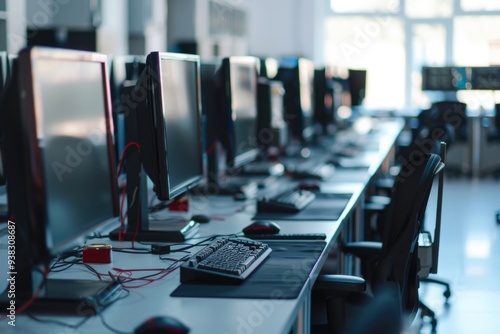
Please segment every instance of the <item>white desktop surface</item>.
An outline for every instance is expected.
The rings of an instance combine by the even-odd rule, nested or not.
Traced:
[[[381,143],[379,152],[372,157],[373,152],[367,152],[373,161],[363,182],[348,182],[324,183],[321,187],[321,192],[354,193],[338,221],[277,221],[283,233],[325,233],[327,237],[327,245],[301,290],[298,298],[290,300],[274,299],[202,298],[178,297],[169,297],[179,284],[179,270],[176,270],[161,280],[137,289],[130,289],[130,295],[116,302],[103,311],[102,316],[109,325],[119,331],[131,333],[137,326],[150,317],[160,315],[167,315],[178,319],[190,328],[192,334],[203,333],[278,333],[289,334],[295,323],[308,320],[299,320],[302,308],[307,308],[312,284],[326,260],[328,252],[335,243],[344,221],[348,221],[349,217],[362,199],[368,182],[379,168],[391,149],[402,126],[402,122],[391,122],[392,125],[380,132]],[[190,201],[190,213],[203,213],[214,217],[209,223],[201,224],[195,237],[206,237],[216,234],[238,234],[250,223],[255,212],[255,198],[244,201],[235,201],[231,196],[221,197],[197,197]],[[0,323],[0,333],[108,333],[99,317],[93,317],[78,329],[47,323],[36,322],[24,315],[18,315],[15,327],[9,326],[5,318]],[[113,252],[113,267],[128,269],[166,268],[171,262],[158,259],[158,255],[144,254],[130,254]],[[49,277],[66,278],[80,278],[97,279],[88,270],[81,266],[75,266],[63,272],[49,275]],[[7,284],[7,271],[6,262],[2,260],[0,264],[0,291],[4,290]],[[52,317],[38,316],[43,319],[56,319],[64,323],[73,324],[78,323],[82,318],[60,316]],[[6,235],[0,238],[0,259],[6,259]],[[120,242],[97,239],[96,243],[109,242],[115,247],[130,247],[130,242]],[[112,265],[94,265],[99,272],[106,273]],[[286,274],[293,277],[293,270],[300,270],[299,266]],[[180,254],[172,254],[177,259]],[[136,243],[136,247],[144,246]],[[303,310],[307,314],[309,310]]]

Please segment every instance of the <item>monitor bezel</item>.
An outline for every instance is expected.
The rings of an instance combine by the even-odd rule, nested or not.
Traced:
[[[201,122],[202,115],[201,92],[200,69],[200,57],[197,55],[154,51],[148,54],[146,62],[155,75],[150,76],[151,93],[150,97],[152,101],[150,108],[153,113],[155,131],[154,134],[154,142],[158,145],[156,148],[157,159],[156,160],[159,184],[155,184],[155,191],[159,199],[164,200],[169,200],[177,197],[199,184],[204,179],[203,156],[203,146]],[[161,62],[162,59],[195,63],[196,74],[197,122],[198,127],[197,131],[199,151],[202,155],[198,166],[199,174],[186,180],[175,187],[171,188],[168,171],[168,161],[169,154],[167,146],[168,135],[165,136],[166,132],[164,124],[164,104],[169,102],[164,100],[162,93],[163,82],[161,74],[162,73]],[[158,140],[162,138],[165,140]]]
[[[28,192],[28,200],[33,211],[30,215],[30,229],[32,233],[31,238],[36,237],[38,242],[43,242],[35,248],[40,252],[45,246],[45,252],[40,255],[40,260],[47,260],[47,257],[55,256],[80,242],[82,237],[116,219],[119,213],[117,178],[115,164],[113,140],[114,129],[112,120],[110,91],[106,55],[92,52],[60,49],[45,47],[33,47],[21,50],[18,56],[18,90],[20,94],[20,111],[23,122],[22,141],[21,146],[27,149],[23,152],[25,161],[30,161],[27,171],[28,175],[25,175],[33,187]],[[110,170],[109,176],[112,199],[112,216],[93,226],[79,232],[78,234],[54,244],[50,232],[51,227],[47,215],[47,206],[46,187],[44,174],[43,155],[37,142],[31,140],[38,138],[36,118],[37,108],[40,104],[38,100],[39,94],[35,88],[33,64],[37,59],[47,59],[59,61],[78,61],[99,63],[101,67],[101,79],[104,95],[105,123],[107,148]],[[42,235],[44,240],[38,240]]]
[[[226,143],[226,163],[229,168],[238,168],[257,159],[261,153],[261,148],[256,142],[256,147],[251,148],[241,153],[237,154],[237,149],[240,143],[236,143],[236,140],[234,130],[234,122],[233,115],[234,111],[232,107],[232,99],[233,93],[231,87],[232,74],[231,73],[231,65],[236,64],[234,65],[254,66],[254,89],[255,119],[254,117],[256,133],[253,135],[257,138],[258,122],[258,99],[257,95],[258,85],[258,68],[260,64],[260,60],[256,57],[250,56],[231,56],[223,59],[221,68],[224,73],[223,95],[221,98],[225,100],[226,107],[223,108],[225,123],[224,129],[226,133],[222,135],[228,137],[224,140]]]

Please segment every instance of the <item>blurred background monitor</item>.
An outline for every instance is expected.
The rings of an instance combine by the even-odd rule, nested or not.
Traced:
[[[234,168],[240,167],[256,159],[261,152],[257,140],[257,79],[258,59],[254,57],[227,57],[222,60],[221,68],[218,72],[220,83],[219,89],[221,106],[218,111],[219,127],[219,138],[225,151],[227,167]]]
[[[362,70],[348,69],[349,74],[348,81],[349,89],[351,97],[351,107],[359,106],[361,105],[366,94],[366,80],[367,70]]]
[[[283,82],[275,80],[270,80],[260,77],[258,81],[258,127],[257,136],[258,144],[264,148],[276,148],[280,151],[282,151],[288,143],[289,139],[288,127],[284,117],[284,93]]]
[[[454,91],[467,89],[469,80],[466,67],[454,67],[450,66],[440,67],[430,67],[424,66],[422,69],[422,91]]]
[[[469,70],[471,70],[471,89],[476,90],[500,90],[500,66],[492,66],[490,67],[473,67]]]
[[[304,58],[287,58],[281,60],[276,79],[282,81],[285,89],[285,118],[289,125],[292,139],[297,142],[303,144],[312,142],[316,132],[314,118],[314,65],[312,61]]]

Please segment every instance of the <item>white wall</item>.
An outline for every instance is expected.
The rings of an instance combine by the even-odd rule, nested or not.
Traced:
[[[326,0],[239,0],[247,3],[249,10],[249,34],[248,38],[249,48],[249,53],[253,55],[274,57],[289,56],[302,56],[313,60],[319,63],[323,63],[323,34],[324,20],[326,13]]]

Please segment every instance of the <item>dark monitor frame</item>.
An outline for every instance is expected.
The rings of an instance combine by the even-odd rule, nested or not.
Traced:
[[[255,57],[244,56],[225,57],[217,74],[218,78],[215,79],[219,85],[218,89],[219,93],[219,101],[221,105],[218,111],[219,115],[219,123],[222,129],[218,134],[219,139],[226,152],[226,163],[229,168],[237,168],[242,166],[257,159],[262,151],[257,142],[258,113],[257,86],[259,59]],[[254,68],[253,94],[254,96],[254,114],[255,132],[252,138],[248,138],[249,142],[237,142],[235,130],[236,121],[233,119],[238,117],[232,107],[234,96],[231,86],[235,78],[231,72],[231,66]],[[238,152],[238,147],[244,146],[250,147],[243,152]]]
[[[285,118],[289,125],[291,137],[301,144],[307,144],[315,141],[316,127],[314,114],[315,110],[314,81],[314,65],[311,60],[304,58],[296,58],[298,59],[287,60],[283,61],[280,65],[276,79],[283,82],[285,90]],[[304,90],[300,87],[309,84],[310,96],[304,96]],[[311,82],[307,83],[302,82],[304,76],[310,77]],[[309,100],[309,109],[305,108],[306,100]],[[311,71],[307,75],[303,75],[307,70]]]
[[[105,225],[117,217],[119,212],[116,172],[113,148],[113,130],[107,64],[107,56],[100,54],[87,52],[56,49],[43,47],[34,47],[22,50],[13,65],[11,81],[2,107],[5,111],[0,122],[4,127],[6,155],[8,163],[6,167],[9,183],[7,187],[9,202],[9,219],[15,221],[17,250],[16,255],[16,271],[18,275],[16,283],[16,297],[20,303],[31,298],[39,280],[34,269],[40,265],[46,265],[55,256],[82,242],[81,238],[97,228]],[[112,211],[109,218],[59,242],[56,248],[48,234],[51,227],[47,215],[47,206],[48,200],[45,193],[46,189],[42,153],[38,141],[36,118],[38,103],[35,96],[32,61],[36,59],[48,59],[53,60],[98,63],[101,68],[101,81],[103,86],[106,149],[109,165]],[[47,279],[45,283],[46,291],[28,309],[35,312],[58,312],[78,315],[78,309],[82,304],[90,301],[84,295],[96,296],[109,286],[109,282],[77,280],[59,280]],[[61,290],[48,288],[61,284]],[[0,304],[5,302],[5,296],[0,296]]]
[[[134,150],[127,155],[127,195],[129,206],[127,215],[128,219],[126,230],[120,228],[110,232],[110,238],[114,240],[130,240],[155,242],[176,241],[184,241],[187,235],[195,231],[199,224],[191,220],[179,219],[156,220],[154,226],[149,219],[149,204],[147,192],[147,181],[146,174],[152,180],[157,197],[161,200],[172,200],[198,185],[204,178],[203,157],[200,73],[200,57],[196,55],[160,52],[152,52],[147,56],[146,66],[135,85],[123,87],[121,96],[133,100],[137,107],[129,109],[129,114],[125,119],[126,143],[139,142],[140,153]],[[199,174],[192,177],[179,184],[172,187],[168,167],[169,156],[165,123],[163,106],[165,102],[162,92],[163,84],[161,66],[161,59],[192,63],[195,67],[196,82],[197,134],[200,156],[198,168]]]
[[[363,104],[362,103],[366,95],[367,71],[362,69],[348,69],[349,77],[348,81],[349,89],[351,97],[351,107],[359,106]]]
[[[138,112],[148,114],[143,117],[139,114],[138,123],[140,130],[139,137],[141,149],[142,163],[146,172],[155,185],[155,192],[160,200],[170,200],[186,192],[201,182],[204,178],[202,157],[199,159],[198,168],[198,174],[173,187],[170,181],[168,164],[170,160],[167,142],[169,139],[165,126],[163,105],[170,102],[165,100],[162,91],[163,81],[161,76],[162,70],[161,60],[168,60],[193,63],[196,69],[197,125],[197,133],[192,135],[197,137],[198,147],[201,157],[203,154],[201,126],[201,97],[200,68],[200,57],[196,55],[159,52],[153,52],[148,55],[146,60],[147,68],[143,73],[139,79],[136,87],[143,87],[144,82],[141,80],[148,80],[148,87],[151,87],[150,94],[144,103],[138,103]]]

